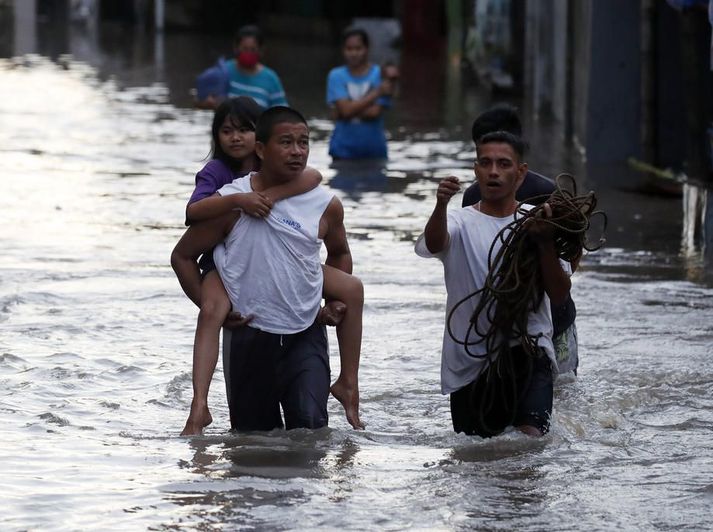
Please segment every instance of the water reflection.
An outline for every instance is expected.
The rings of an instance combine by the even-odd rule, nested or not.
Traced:
[[[233,433],[226,436],[204,436],[188,439],[187,442],[194,454],[190,461],[182,461],[179,465],[209,478],[218,479],[252,477],[276,479],[301,478],[331,478],[344,475],[346,470],[352,467],[360,448],[358,444],[350,438],[326,427],[325,429],[310,431],[299,429],[290,431],[278,430],[269,432]]]
[[[345,160],[343,161],[334,161],[331,167],[335,173],[328,182],[329,186],[344,191],[348,196],[358,197],[360,193],[367,192],[386,191],[388,185],[394,185],[400,181],[394,180],[390,184],[386,171],[387,160],[361,160],[349,161]],[[395,190],[390,189],[389,192],[404,190],[400,187]]]
[[[247,526],[253,528],[276,526],[274,510],[308,503],[315,493],[304,480],[317,480],[321,483],[327,482],[334,487],[326,496],[330,503],[340,503],[348,497],[352,488],[353,468],[361,447],[349,437],[331,429],[311,431],[297,429],[293,431],[276,430],[268,433],[233,433],[223,436],[203,436],[185,440],[193,454],[191,459],[179,461],[179,467],[198,475],[195,481],[164,486],[163,491],[167,500],[176,505],[184,507],[190,512],[182,521],[196,521]],[[290,528],[290,519],[286,514],[278,520]],[[264,511],[265,519],[260,515]]]

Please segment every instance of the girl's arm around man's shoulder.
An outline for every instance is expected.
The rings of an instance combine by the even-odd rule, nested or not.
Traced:
[[[319,171],[311,167],[306,167],[300,176],[296,180],[269,188],[262,193],[272,201],[276,202],[287,198],[293,196],[299,195],[310,191],[317,187],[322,182],[322,176]]]

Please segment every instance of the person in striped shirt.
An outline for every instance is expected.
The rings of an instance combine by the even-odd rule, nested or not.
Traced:
[[[282,82],[275,71],[260,62],[263,39],[259,27],[252,25],[240,27],[236,34],[233,42],[234,58],[223,63],[223,70],[222,74],[225,78],[225,94],[218,95],[210,94],[204,99],[196,102],[197,107],[207,109],[215,109],[225,97],[230,98],[241,96],[248,96],[255,100],[261,107],[268,108],[280,105],[287,106],[288,104]]]

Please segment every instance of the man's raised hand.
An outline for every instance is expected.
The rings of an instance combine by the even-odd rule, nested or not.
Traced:
[[[453,176],[448,176],[442,180],[439,184],[436,195],[437,197],[437,203],[443,205],[447,205],[451,198],[460,191],[461,187],[458,177]]]

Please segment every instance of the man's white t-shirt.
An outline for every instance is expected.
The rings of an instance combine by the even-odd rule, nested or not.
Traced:
[[[447,292],[446,321],[455,305],[484,286],[488,271],[488,255],[497,234],[518,216],[517,212],[504,218],[489,216],[470,206],[448,212],[448,231],[450,238],[446,249],[434,255],[428,251],[423,233],[418,239],[415,246],[416,253],[422,257],[435,257],[443,262],[445,283]],[[450,335],[446,322],[444,333],[441,364],[441,393],[449,394],[474,381],[485,366],[486,342],[472,344],[479,339],[474,332],[470,333],[468,350],[480,357],[469,356],[464,346],[457,343]],[[536,311],[530,313],[528,321],[528,334],[534,335],[542,334],[537,343],[546,353],[556,368],[555,356],[552,341],[552,324],[549,298],[545,294],[542,302]],[[479,301],[479,295],[469,299],[458,307],[453,314],[450,323],[452,334],[461,342],[465,340],[471,317]],[[482,332],[487,331],[489,323],[485,314],[481,312],[477,329]],[[502,245],[499,238],[493,247],[493,259]],[[522,205],[529,209],[531,205]],[[561,262],[565,270],[565,263]]]

